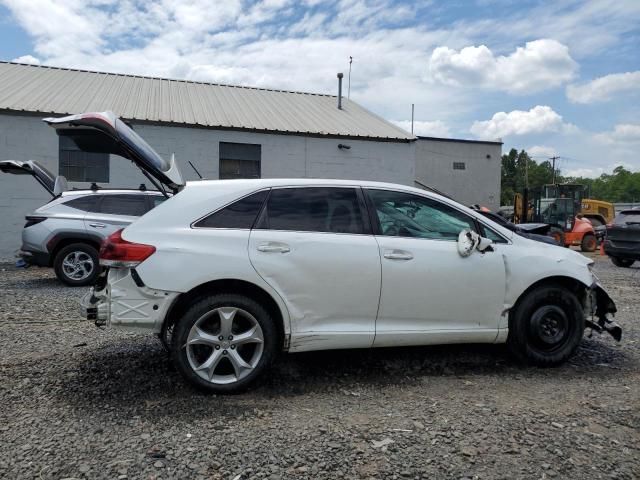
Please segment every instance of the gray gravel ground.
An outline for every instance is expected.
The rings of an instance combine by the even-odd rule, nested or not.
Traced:
[[[311,353],[284,356],[266,380],[252,392],[236,396],[204,396],[183,384],[156,338],[99,330],[78,316],[77,301],[86,290],[61,287],[51,271],[41,269],[17,270],[10,265],[0,265],[0,478],[19,478],[465,478],[640,478],[640,268],[615,268],[603,257],[596,257],[599,275],[619,307],[617,319],[626,333],[620,346],[607,336],[585,339],[577,355],[565,366],[553,369],[524,368],[513,363],[502,346],[457,346]]]

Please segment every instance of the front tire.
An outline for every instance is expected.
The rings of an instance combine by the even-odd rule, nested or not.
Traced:
[[[75,243],[62,248],[56,255],[53,263],[55,274],[60,281],[67,285],[76,287],[89,285],[93,284],[100,271],[98,251],[92,246],[84,243]]]
[[[615,257],[610,257],[611,260],[614,265],[620,267],[626,268],[630,267],[634,264],[635,260],[633,259],[626,259]]]
[[[590,233],[584,235],[581,242],[581,250],[584,252],[593,252],[596,250],[597,246],[597,240],[595,235]]]
[[[270,315],[261,305],[250,298],[235,294],[217,294],[202,297],[193,304],[175,325],[172,337],[172,354],[175,365],[186,380],[198,389],[213,393],[237,393],[244,390],[260,377],[273,361],[278,351],[278,332]]]
[[[527,293],[517,304],[510,316],[507,344],[514,356],[524,363],[545,367],[549,367],[561,364],[573,355],[582,338],[585,327],[584,315],[581,304],[572,292],[560,285],[548,285],[538,287]]]

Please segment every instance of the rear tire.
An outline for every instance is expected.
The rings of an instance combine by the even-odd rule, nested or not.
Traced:
[[[612,262],[615,266],[620,267],[626,268],[630,267],[634,264],[635,260],[631,259],[626,259],[615,257],[610,257],[610,258]]]
[[[62,248],[56,255],[53,263],[55,274],[60,281],[67,285],[76,287],[90,285],[94,283],[100,271],[98,252],[94,247],[85,243],[75,243]]]
[[[597,240],[595,234],[588,233],[583,236],[581,243],[581,250],[584,252],[594,252],[597,247]]]
[[[514,356],[524,363],[545,367],[549,367],[561,364],[573,355],[582,338],[585,327],[585,322],[581,304],[573,293],[560,285],[551,284],[538,287],[529,292],[519,301],[510,315],[507,344]]]
[[[194,303],[177,322],[174,327],[172,337],[172,356],[177,369],[190,384],[203,391],[211,393],[238,393],[245,390],[269,368],[277,354],[280,343],[278,331],[269,313],[258,303],[252,299],[239,294],[216,294],[202,297]]]

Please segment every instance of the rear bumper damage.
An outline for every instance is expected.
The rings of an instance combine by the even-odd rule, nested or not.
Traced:
[[[607,317],[608,313],[613,316],[617,311],[615,304],[603,287],[596,281],[590,287],[588,293],[588,300],[585,311],[587,317],[586,322],[587,327],[599,333],[608,332],[616,341],[620,341],[622,336],[622,329],[618,324]]]
[[[141,333],[160,333],[164,319],[169,308],[179,294],[175,292],[162,291],[149,288],[128,269],[110,269],[106,278],[102,275],[98,278],[98,283],[87,292],[80,302],[81,314],[89,320],[94,321],[97,327],[108,326]]]

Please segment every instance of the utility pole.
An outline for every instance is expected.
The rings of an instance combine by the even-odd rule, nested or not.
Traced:
[[[549,159],[552,160],[552,184],[555,184],[556,176],[556,169],[555,164],[556,166],[556,160],[560,158],[559,156],[553,156]]]
[[[412,102],[411,109],[411,134],[414,134],[414,105]]]
[[[350,99],[350,88],[351,72],[353,57],[351,56],[349,56],[350,59],[349,64],[348,83],[348,99]]]

